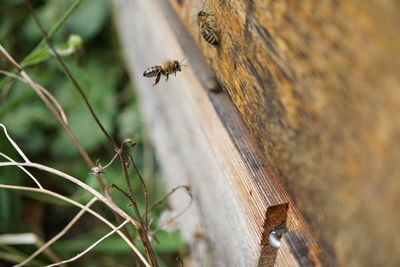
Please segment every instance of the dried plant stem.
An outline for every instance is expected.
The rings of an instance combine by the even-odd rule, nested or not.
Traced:
[[[48,45],[59,63],[68,77],[71,81],[78,92],[81,96],[95,121],[114,149],[115,151],[119,151],[119,146],[107,131],[99,119],[93,108],[87,98],[79,84],[68,68],[63,61],[61,57],[55,48],[51,40],[46,31],[43,27],[36,14],[34,9],[31,4],[30,0],[24,0],[29,8],[34,19],[36,23],[44,37]],[[146,225],[141,223],[142,228],[139,232],[147,255],[149,260],[153,266],[158,266],[156,258],[154,252],[148,239],[147,233],[143,234],[140,233],[142,231],[147,232]],[[121,154],[119,154],[120,161],[123,169],[125,180],[129,188],[130,192],[133,198],[135,196],[131,193],[132,189],[129,182],[129,175],[127,169],[124,162],[124,156]],[[141,217],[137,207],[135,207],[135,212],[138,217]],[[91,169],[95,166],[90,166]],[[104,190],[105,186],[101,188]]]
[[[62,260],[61,259],[50,247],[47,247],[43,252],[44,255],[53,262],[57,262]],[[39,237],[35,245],[35,246],[39,248],[45,244],[45,242]],[[64,264],[60,266],[63,267],[69,267]]]
[[[51,267],[56,266],[74,261],[78,259],[84,255],[96,246],[101,242],[113,234],[129,222],[129,220],[125,220],[122,224],[117,227],[117,228],[105,235],[94,243],[89,247],[74,257],[73,258],[49,265],[47,265],[47,267]]]
[[[32,174],[23,167],[22,166],[18,166],[18,168],[19,168],[23,171],[37,184],[40,189],[43,189],[42,185],[39,182]],[[17,163],[15,162],[17,161],[15,161],[11,158],[4,154],[5,153],[0,152],[0,155],[5,158],[11,162]]]
[[[22,68],[8,53],[0,43],[0,54],[5,58],[19,71],[23,79],[34,89],[37,94],[49,109],[53,115],[59,122],[67,133],[71,140],[77,148],[82,157],[90,168],[95,167],[93,162],[87,153],[83,148],[79,141],[57,111],[51,103],[43,93],[41,89],[40,90],[40,85],[36,84],[30,77]],[[106,188],[104,182],[100,176],[96,176],[96,177],[99,184],[102,189]]]
[[[87,191],[91,193],[101,201],[104,203],[114,211],[116,212],[122,217],[130,220],[133,226],[137,229],[141,228],[140,224],[135,220],[133,219],[110,200],[91,187],[74,177],[56,169],[41,164],[29,162],[29,163],[5,162],[0,162],[0,167],[5,166],[21,166],[30,167],[42,170],[54,174],[70,181],[74,183]]]
[[[153,260],[151,256],[149,256],[153,253],[150,241],[148,237],[147,225],[145,225],[138,209],[138,207],[135,198],[133,197],[133,193],[127,193],[114,184],[111,184],[110,186],[115,188],[123,194],[131,201],[133,209],[137,218],[138,219],[141,226],[142,226],[138,231],[144,246],[144,248],[151,264],[153,265],[151,266],[157,266],[157,262]],[[123,169],[126,170],[126,168]]]
[[[148,210],[149,213],[152,209],[161,204],[167,199],[176,191],[182,188],[186,190],[191,200],[190,199],[189,205],[189,207],[192,202],[193,198],[193,197],[191,193],[190,187],[185,185],[181,185],[174,188],[167,194],[152,205]],[[185,211],[188,207],[187,207],[183,210]]]
[[[22,67],[11,57],[0,43],[0,54],[12,64],[16,69],[20,71],[22,78],[28,82],[28,83],[41,99],[49,109],[54,116],[56,118],[67,133],[71,140],[86,163],[89,167],[91,169],[95,166],[88,154],[83,148],[79,141],[65,122],[41,91],[40,89],[40,85],[36,84],[28,75],[27,73],[23,71]],[[98,173],[95,177],[100,187],[104,190],[106,186],[101,176]],[[121,218],[114,213],[114,217],[115,217],[118,223],[121,223]],[[130,237],[129,233],[125,228],[123,230],[126,236]],[[18,146],[13,146],[18,150],[19,150]],[[20,153],[22,157],[23,154]]]
[[[113,229],[115,229],[115,226],[110,222],[102,216],[96,212],[73,200],[64,196],[49,190],[36,188],[19,186],[9,185],[0,184],[0,188],[25,191],[37,192],[47,194],[70,203],[90,213]],[[118,231],[117,232],[138,256],[142,261],[145,265],[146,267],[150,266],[146,259],[143,257],[139,251],[133,244],[122,232]]]
[[[14,148],[18,153],[24,160],[26,162],[30,162],[30,161],[27,157],[15,142],[9,135],[5,126],[1,123],[0,122],[0,127],[2,127],[6,136],[6,137]]]
[[[16,265],[15,266],[15,267],[19,267],[24,265],[31,261],[33,259],[52,244],[62,237],[79,219],[86,211],[85,209],[81,209],[78,213],[61,231],[51,239],[44,244],[26,259],[22,262]],[[91,205],[97,200],[96,198],[92,198],[85,206],[85,208],[90,208]]]

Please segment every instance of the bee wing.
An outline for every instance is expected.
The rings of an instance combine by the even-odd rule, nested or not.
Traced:
[[[154,81],[153,86],[157,85],[161,77],[161,73],[160,71],[157,75],[155,82]]]

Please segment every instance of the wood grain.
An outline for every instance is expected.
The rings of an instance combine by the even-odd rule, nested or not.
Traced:
[[[135,80],[143,112],[150,129],[150,133],[155,145],[158,158],[169,186],[173,187],[183,183],[191,184],[195,201],[191,208],[180,220],[183,235],[190,249],[192,266],[273,266],[275,257],[277,262],[284,262],[283,258],[297,258],[290,255],[272,250],[266,247],[265,238],[272,229],[285,221],[289,231],[299,231],[306,242],[309,254],[316,266],[326,265],[323,254],[314,239],[311,232],[286,192],[275,176],[268,161],[250,132],[245,126],[226,92],[214,93],[208,91],[211,72],[204,63],[204,59],[196,49],[192,39],[187,37],[183,29],[177,29],[180,21],[173,21],[173,15],[163,1],[151,0],[145,1],[113,0],[122,45],[131,76]],[[161,80],[159,86],[153,87],[151,80],[141,77],[144,69],[167,59],[182,59],[185,55],[189,67],[167,81]],[[185,194],[172,199],[174,208],[179,210],[185,206],[188,200]]]
[[[400,218],[400,193],[400,165],[396,164],[400,156],[400,37],[398,27],[400,20],[400,2],[393,0],[348,1],[343,0],[305,1],[223,0],[206,0],[205,9],[214,13],[220,29],[221,46],[215,49],[200,38],[195,19],[204,1],[170,0],[177,13],[215,71],[245,123],[272,164],[275,172],[288,190],[330,258],[337,266],[398,266],[400,262],[400,236],[398,229]]]

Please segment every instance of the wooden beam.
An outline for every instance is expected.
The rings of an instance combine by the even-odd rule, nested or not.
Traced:
[[[165,1],[148,0],[144,1],[114,0],[114,5],[121,41],[132,79],[136,81],[140,102],[154,142],[158,158],[168,183],[172,187],[184,183],[191,184],[196,203],[180,220],[184,236],[192,251],[192,261],[199,266],[210,266],[209,258],[214,266],[273,266],[276,258],[276,263],[282,262],[287,255],[272,249],[265,241],[269,232],[284,221],[290,231],[299,231],[309,247],[308,257],[313,259],[316,266],[323,266],[324,258],[309,229],[286,192],[275,176],[268,161],[260,150],[252,135],[243,123],[226,92],[215,93],[207,89],[213,86],[213,74],[194,44]],[[142,73],[146,68],[160,63],[167,59],[181,59],[186,56],[189,67],[167,81],[161,80],[159,85],[152,87],[152,80],[142,77]],[[187,202],[187,197],[183,195],[173,199],[173,205],[178,210],[184,207]]]
[[[400,67],[399,1],[394,0],[371,0],[362,2],[342,0],[331,1],[255,0],[169,0],[173,7],[228,93],[242,120],[272,165],[276,173],[311,226],[314,234],[332,261],[339,266],[367,266],[400,265],[400,255],[395,248],[400,248],[400,235],[397,230],[400,215],[400,196],[394,188],[400,188],[400,165],[396,163],[400,157]],[[218,47],[210,46],[200,37],[196,17],[204,2],[204,11],[214,13],[221,43]],[[380,244],[380,249],[376,250],[376,244]]]

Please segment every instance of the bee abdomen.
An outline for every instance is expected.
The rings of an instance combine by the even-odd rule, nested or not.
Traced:
[[[143,76],[146,77],[152,77],[157,76],[161,69],[160,66],[154,66],[152,67],[151,67],[144,71]]]
[[[216,46],[217,45],[219,44],[219,40],[218,37],[215,32],[212,31],[208,29],[203,29],[203,31],[201,33],[204,39],[209,43]]]

